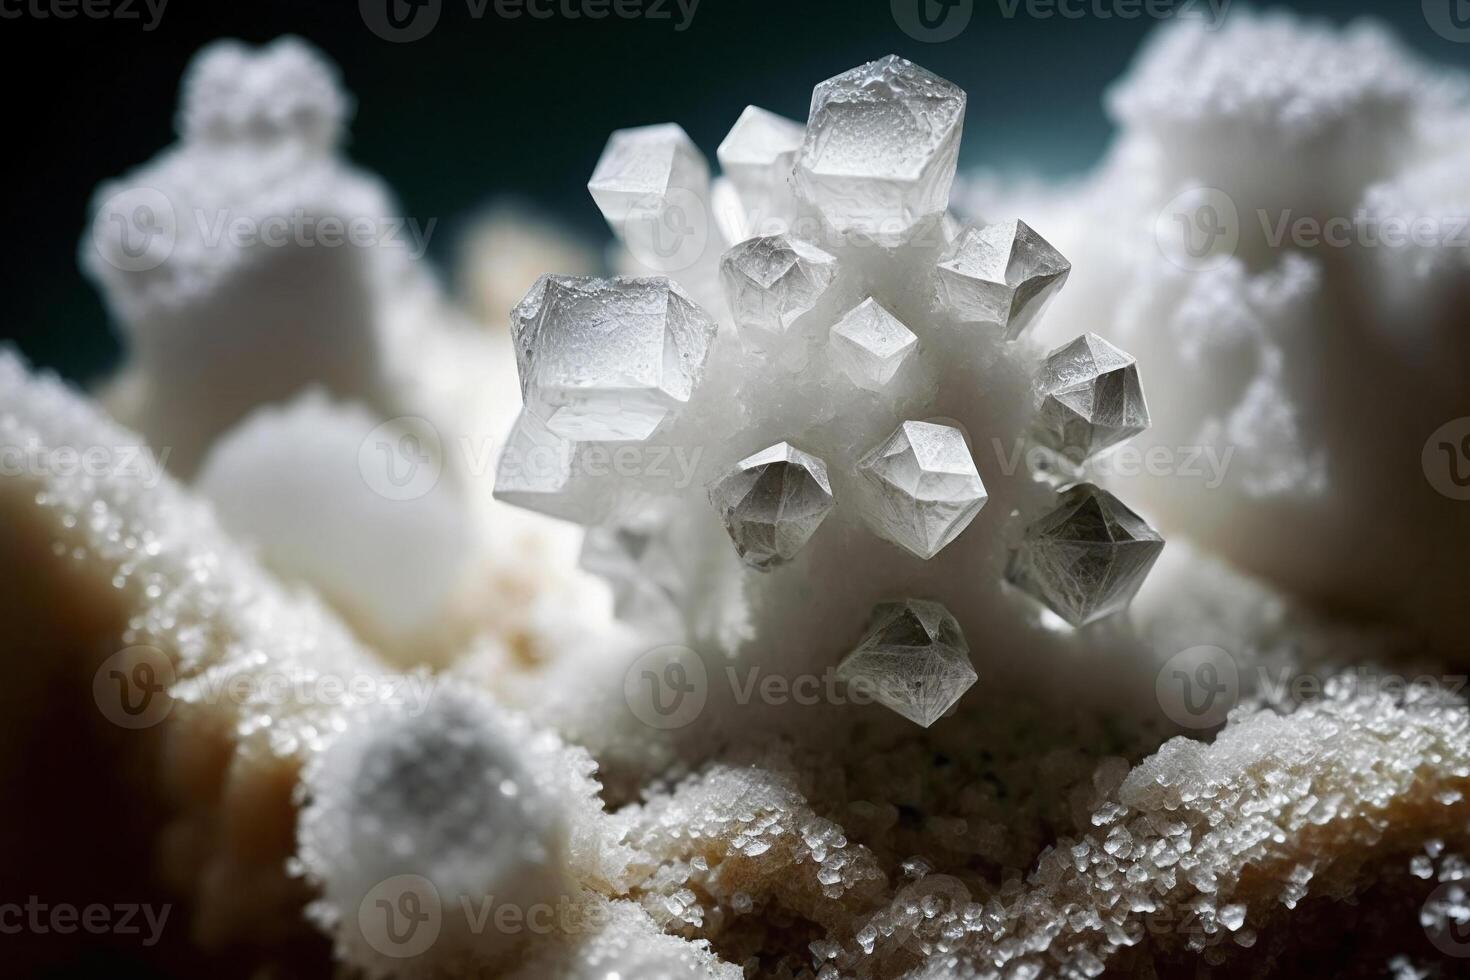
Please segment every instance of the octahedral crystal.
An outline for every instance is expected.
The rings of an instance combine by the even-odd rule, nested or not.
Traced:
[[[1153,528],[1110,493],[1085,482],[1062,492],[1058,507],[1028,527],[1019,546],[1013,551],[1006,572],[1006,581],[1038,600],[1076,628],[1124,609],[1137,592],[1164,547],[1163,539]]]
[[[961,431],[948,425],[909,420],[860,461],[857,468],[871,487],[871,498],[863,515],[875,532],[921,558],[930,559],[958,536],[978,513],[988,497]]]
[[[1041,403],[1033,433],[1036,441],[1077,463],[1148,428],[1149,417],[1134,358],[1097,335],[1088,333],[1050,353],[1039,376],[1037,388]]]
[[[573,441],[636,441],[646,439],[673,409],[687,401],[701,378],[705,361],[718,327],[679,287],[663,277],[604,279],[547,275],[540,278],[512,313],[512,328],[523,396],[528,410],[542,418],[550,432]]]
[[[917,338],[904,324],[872,298],[868,298],[844,315],[831,329],[829,344],[834,363],[858,386],[873,391],[882,390],[917,346]]]
[[[800,317],[812,310],[832,283],[836,273],[837,260],[825,251],[785,234],[750,239],[737,244],[727,251],[721,261],[721,281],[732,316],[745,338],[759,347],[785,335]]]
[[[833,508],[834,500],[825,465],[820,459],[782,442],[740,461],[733,471],[710,488],[711,501],[719,512],[742,560],[763,571],[792,560]]]
[[[847,683],[850,693],[868,695],[895,712],[926,728],[948,711],[977,680],[960,627],[948,610],[938,602],[909,599],[879,604],[874,611],[870,628],[858,646],[842,660],[837,669],[838,677]]]
[[[795,185],[799,197],[811,205],[837,233],[867,238],[883,246],[902,245],[923,222],[937,219],[946,209],[955,171],[967,96],[958,87],[899,57],[891,55],[863,65],[821,83],[814,89],[805,136],[796,164]]]
[[[1015,340],[1044,313],[1045,308],[1067,280],[1071,265],[1062,255],[1021,220],[992,223],[981,228],[966,226],[942,254],[937,271],[936,297],[939,308],[960,322],[997,325],[1008,340]]]

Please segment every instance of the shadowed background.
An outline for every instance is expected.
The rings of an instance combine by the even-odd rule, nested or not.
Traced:
[[[257,44],[287,32],[303,36],[335,60],[358,104],[347,152],[362,166],[383,176],[399,195],[405,217],[436,221],[429,252],[443,270],[467,217],[490,199],[514,194],[600,240],[606,233],[584,185],[610,129],[676,120],[709,156],[745,105],[752,103],[804,121],[813,84],[851,66],[894,51],[961,85],[970,97],[961,164],[1054,176],[1080,172],[1100,156],[1110,135],[1101,105],[1106,86],[1122,72],[1157,19],[1117,16],[1139,0],[1063,0],[1079,16],[1032,17],[1037,0],[974,0],[971,20],[958,36],[942,43],[922,43],[900,29],[894,7],[933,0],[699,0],[688,23],[675,0],[658,0],[665,19],[504,19],[477,0],[443,0],[440,21],[422,40],[392,44],[370,31],[355,0],[169,1],[153,30],[144,0],[122,0],[133,19],[36,16],[58,0],[0,0],[0,91],[4,91],[6,212],[12,242],[0,267],[0,342],[15,343],[29,360],[84,382],[111,368],[119,348],[97,293],[79,272],[77,258],[90,193],[98,182],[140,164],[171,142],[178,80],[192,54],[211,39],[233,37]],[[1389,21],[1412,47],[1443,63],[1470,66],[1470,44],[1449,41],[1429,29],[1419,0],[1295,0],[1287,6],[1342,22],[1367,14]],[[1240,4],[1223,0],[1176,0],[1198,17],[1226,2],[1226,17]]]

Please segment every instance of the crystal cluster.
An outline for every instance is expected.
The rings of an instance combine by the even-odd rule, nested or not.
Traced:
[[[832,631],[899,607],[932,628],[932,643],[905,645],[871,635],[843,674],[862,678],[879,662],[909,686],[886,684],[879,700],[920,724],[932,724],[974,678],[962,633],[1015,610],[998,599],[1003,578],[1080,626],[1125,608],[1157,553],[1158,537],[1120,504],[1109,503],[1109,521],[1131,539],[1104,538],[1073,556],[1073,537],[1087,542],[1073,491],[1058,503],[1047,485],[999,471],[1007,513],[981,517],[990,496],[978,449],[1024,439],[1086,458],[1148,425],[1136,371],[1129,357],[1090,333],[1039,364],[1029,333],[1069,275],[1070,263],[1022,221],[962,226],[946,211],[963,122],[965,95],[950,83],[892,55],[817,85],[805,128],[752,106],[719,148],[725,175],[711,181],[706,163],[678,126],[652,126],[613,134],[588,186],[628,253],[628,268],[665,271],[669,276],[584,279],[547,274],[512,315],[525,407],[500,462],[496,496],[591,527],[583,564],[610,579],[620,612],[731,656],[738,646],[829,668],[845,651]],[[635,194],[665,233],[665,252],[651,257],[629,228]],[[1035,521],[1012,564],[1027,572],[1003,574],[1000,524]],[[862,569],[874,579],[864,595],[826,581],[794,582],[836,567]],[[789,596],[822,592],[823,617],[779,612]],[[684,480],[659,471],[657,461],[675,453],[692,461]],[[697,299],[717,280],[722,303],[703,309]],[[1040,379],[1035,398],[998,396]]]

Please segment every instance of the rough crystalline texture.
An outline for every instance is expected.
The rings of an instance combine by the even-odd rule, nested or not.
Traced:
[[[960,323],[987,324],[997,327],[1008,340],[1015,340],[1037,321],[1068,278],[1071,267],[1067,260],[1021,220],[1006,220],[982,227],[966,226],[949,245],[937,265],[937,302],[940,309]]]
[[[770,344],[783,338],[804,314],[810,313],[833,282],[837,263],[833,256],[810,244],[784,234],[775,236],[749,239],[732,247],[721,259],[721,278],[728,306],[735,323],[754,345]]]
[[[1134,358],[1094,334],[1087,334],[1049,354],[1037,384],[1041,404],[1034,436],[1039,443],[1076,464],[1149,428],[1149,417]]]
[[[969,650],[956,620],[941,604],[917,600],[880,604],[874,611],[873,624],[861,643],[839,664],[838,676],[847,683],[850,693],[864,692],[910,720],[928,728],[955,704],[978,678],[969,660]]]
[[[814,311],[824,330],[871,297],[919,339],[882,392],[854,391],[819,343],[797,374],[744,350],[724,314],[701,382],[647,443],[571,443],[525,412],[512,445],[550,449],[548,470],[512,457],[516,493],[589,524],[586,556],[643,586],[623,610],[663,604],[634,630],[601,621],[606,596],[576,576],[556,522],[538,522],[490,500],[487,455],[516,410],[509,332],[485,332],[477,343],[436,303],[402,302],[421,276],[374,278],[371,306],[413,339],[384,357],[393,400],[442,437],[444,476],[471,526],[470,631],[438,674],[389,669],[315,590],[281,582],[160,464],[175,432],[239,460],[273,416],[253,410],[289,398],[252,370],[211,397],[225,365],[271,363],[277,294],[303,286],[327,308],[360,308],[352,284],[319,279],[307,249],[264,262],[256,276],[196,279],[186,261],[134,278],[100,271],[132,345],[166,313],[125,314],[146,283],[198,286],[193,332],[174,336],[176,363],[210,380],[150,373],[143,353],[107,392],[107,404],[180,428],[135,433],[109,420],[98,405],[0,352],[1,713],[24,737],[0,740],[0,775],[27,805],[4,808],[0,834],[15,893],[130,901],[158,881],[190,927],[165,929],[160,972],[518,978],[1456,975],[1470,868],[1470,735],[1455,651],[1368,625],[1376,608],[1455,637],[1460,501],[1430,507],[1404,480],[1403,445],[1420,445],[1463,389],[1463,256],[1422,245],[1327,260],[1299,251],[1276,260],[1252,241],[1236,262],[1198,273],[1169,266],[1146,232],[1174,191],[1167,169],[1350,208],[1361,196],[1374,220],[1454,212],[1465,174],[1461,80],[1428,72],[1386,39],[1236,14],[1218,34],[1174,27],[1114,99],[1126,132],[1116,155],[1083,191],[1008,200],[1078,264],[1049,316],[1015,344],[958,328],[933,307],[942,241],[866,249],[820,240],[842,273]],[[1032,597],[1001,590],[1006,548],[1059,503],[1051,486],[1027,478],[1023,447],[1046,349],[1095,329],[1138,355],[1157,417],[1148,445],[1232,447],[1239,451],[1212,493],[1189,494],[1180,480],[1123,479],[1174,525],[1297,586],[1292,594],[1243,576],[1183,535],[1162,554],[1127,613],[1081,629],[1059,629]],[[317,58],[215,50],[198,123],[172,158],[204,190],[237,171],[198,155],[204,133],[278,134],[237,145],[241,173],[266,172],[272,148],[338,171],[320,146],[345,99]],[[939,554],[925,562],[870,533],[855,464],[905,421],[958,430],[993,499]],[[842,683],[826,686],[877,603],[907,595],[943,603],[982,679],[926,730],[882,706],[849,704]],[[826,461],[836,507],[790,565],[756,573],[744,565],[705,487],[741,459],[784,440]],[[441,921],[434,941],[409,964],[365,940],[374,912],[421,922],[423,888],[504,898],[463,943],[465,920]],[[173,674],[166,716],[150,729],[116,698],[140,664]],[[8,936],[6,966],[28,976],[75,970],[76,947]],[[330,386],[331,400],[275,408],[306,432],[337,433],[350,399]],[[1325,621],[1290,595],[1322,594],[1355,625]],[[289,479],[271,466],[230,468],[260,490]],[[507,904],[551,929],[495,929]],[[228,270],[234,247],[196,257]],[[335,496],[332,466],[309,495]],[[1382,173],[1348,173],[1381,152]],[[326,963],[321,928],[346,961]]]
[[[711,501],[719,511],[738,553],[747,564],[762,570],[793,560],[835,505],[824,462],[783,442],[740,461],[733,472],[710,488]]]

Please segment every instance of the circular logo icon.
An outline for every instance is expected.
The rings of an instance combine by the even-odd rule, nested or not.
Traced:
[[[1188,189],[1174,197],[1161,211],[1155,223],[1155,236],[1159,251],[1173,264],[1189,271],[1205,271],[1220,267],[1234,255],[1239,242],[1240,229],[1238,211],[1232,199],[1222,191],[1214,188],[1201,187]]]
[[[1426,478],[1432,487],[1443,496],[1456,500],[1470,500],[1470,417],[1462,417],[1441,425],[1429,438],[1422,449],[1421,462]]]
[[[1460,43],[1470,42],[1470,0],[1422,0],[1423,13],[1428,24],[1437,34],[1449,41]]]
[[[623,228],[623,240],[637,262],[653,272],[667,274],[685,270],[695,265],[704,255],[710,239],[711,217],[708,203],[699,195],[685,188],[673,187],[664,193],[643,195],[631,204]]]
[[[359,0],[360,14],[365,24],[372,33],[383,40],[394,43],[406,43],[421,39],[429,34],[437,24],[442,10],[442,0]]]
[[[93,217],[91,231],[93,247],[105,262],[125,272],[145,272],[159,267],[170,257],[177,241],[177,217],[171,202],[162,192],[152,188],[139,186],[125,189],[113,194],[98,207]]]
[[[954,39],[967,27],[973,14],[974,0],[890,0],[891,12],[897,26],[910,37],[923,43],[939,43]]]
[[[1184,650],[1170,658],[1163,666],[1156,677],[1156,696],[1161,709],[1170,720],[1182,727],[1192,729],[1209,729],[1223,724],[1228,713],[1240,699],[1240,674],[1235,658],[1227,651],[1217,646],[1201,645]]]
[[[634,661],[625,674],[624,685],[625,699],[634,716],[649,727],[666,730],[681,728],[693,722],[703,711],[708,695],[707,671],[701,657],[690,648],[678,645],[666,645],[649,650]]]
[[[175,679],[172,663],[164,653],[155,647],[139,645],[126,648],[107,658],[95,673],[93,681],[93,695],[98,708],[109,721],[125,729],[143,729],[158,724],[170,713],[173,701],[170,691]]]
[[[428,493],[436,486],[442,471],[442,443],[436,428],[426,419],[414,416],[402,416],[383,423],[374,428],[361,443],[358,454],[358,467],[363,479],[372,491],[387,499],[401,501],[417,499]]]
[[[359,906],[358,923],[361,934],[370,947],[385,956],[402,959],[419,956],[430,948],[439,936],[443,918],[441,898],[433,883],[420,875],[404,874],[384,880],[369,891]]]
[[[1463,882],[1448,881],[1441,884],[1432,892],[1422,907],[1420,914],[1420,923],[1431,943],[1441,952],[1450,957],[1461,958],[1470,958],[1470,896]]]

